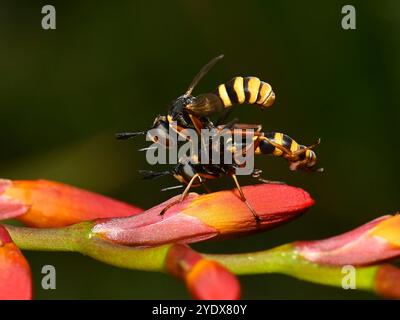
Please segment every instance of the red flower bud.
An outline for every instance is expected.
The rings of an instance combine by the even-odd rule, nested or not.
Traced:
[[[20,251],[11,240],[11,239],[6,229],[0,225],[0,300],[24,300],[32,298],[32,288],[30,268],[26,260]]]
[[[376,276],[375,285],[375,289],[377,293],[384,297],[394,299],[400,299],[400,269],[394,266],[390,265],[383,265],[379,267]]]
[[[166,265],[168,271],[178,278],[183,280],[192,296],[196,299],[205,300],[235,300],[240,298],[240,285],[237,278],[223,266],[214,261],[205,259],[199,254],[184,245],[176,245],[172,246],[168,254]]]
[[[338,265],[352,264],[353,265],[365,265],[400,256],[400,215],[392,216],[388,215],[376,219],[368,223],[353,230],[337,236],[322,240],[297,242],[294,244],[300,255],[310,261],[323,264]]]
[[[178,199],[177,196],[138,215],[125,218],[117,218],[98,222],[91,231],[107,239],[121,244],[137,246],[154,246],[172,242],[189,243],[216,237],[236,236],[272,228],[296,218],[314,203],[309,194],[301,189],[284,185],[261,184],[253,186],[244,187],[243,191],[248,201],[262,219],[259,223],[256,222],[251,212],[235,191],[222,191],[200,196],[192,193],[182,202],[173,206],[161,217],[160,212],[170,203]]]

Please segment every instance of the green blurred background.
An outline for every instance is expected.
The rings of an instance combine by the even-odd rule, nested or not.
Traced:
[[[234,111],[243,122],[262,123],[265,130],[285,132],[304,144],[310,144],[321,136],[323,142],[317,149],[321,165],[327,170],[322,175],[288,171],[286,161],[259,156],[256,162],[270,180],[281,180],[308,190],[316,200],[316,205],[301,219],[270,232],[236,240],[198,244],[193,247],[206,252],[241,252],[262,249],[298,239],[317,239],[345,231],[383,214],[392,213],[399,209],[400,176],[398,168],[399,148],[398,140],[400,64],[400,1],[350,1],[357,11],[357,30],[342,30],[341,25],[341,8],[349,1],[157,1],[80,2],[76,1],[23,1],[1,0],[0,8],[0,177],[14,179],[44,178],[63,182],[98,192],[148,208],[178,192],[160,193],[160,186],[174,185],[173,177],[160,181],[141,181],[137,169],[149,169],[144,154],[135,151],[147,144],[142,138],[127,143],[114,140],[114,132],[149,128],[156,114],[165,112],[168,103],[183,92],[199,68],[212,57],[224,52],[225,57],[199,85],[195,93],[212,91],[218,84],[238,75],[256,75],[272,84],[277,96],[274,107],[264,112],[252,107]],[[26,252],[35,278],[35,297],[41,299],[148,299],[154,298],[189,299],[183,284],[166,275],[118,269],[76,254]],[[376,298],[372,294],[319,286],[278,275],[241,277],[244,298],[253,299],[302,298],[335,299]],[[41,290],[41,267],[46,264],[55,265],[57,272],[57,290]],[[46,31],[41,28],[41,9],[44,4],[53,4],[57,11],[57,29]],[[231,187],[230,180],[212,183],[214,189]],[[245,184],[253,182],[245,177],[240,180]]]

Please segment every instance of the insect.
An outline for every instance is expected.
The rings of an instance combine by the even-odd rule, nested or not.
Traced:
[[[278,157],[284,157],[289,163],[289,167],[291,171],[300,170],[322,172],[324,168],[316,168],[317,158],[316,153],[312,150],[321,143],[319,138],[316,143],[309,146],[299,144],[293,139],[284,133],[272,132],[268,132],[258,137],[256,143],[255,154],[269,154]]]
[[[235,77],[226,83],[218,85],[217,89],[212,93],[201,94],[193,97],[192,92],[199,82],[219,60],[223,59],[223,54],[216,57],[206,64],[194,78],[185,93],[173,101],[170,105],[167,118],[169,123],[177,122],[178,126],[187,127],[194,125],[193,115],[203,121],[202,117],[207,117],[213,114],[230,110],[234,105],[241,104],[255,104],[262,108],[266,108],[272,105],[275,99],[275,95],[270,85],[256,77]]]
[[[273,104],[275,100],[275,94],[272,89],[271,85],[263,81],[256,77],[235,77],[224,84],[218,85],[216,90],[212,93],[201,94],[193,97],[192,92],[199,82],[219,60],[223,59],[223,54],[216,57],[206,64],[193,79],[186,92],[171,102],[169,108],[167,115],[158,115],[153,122],[151,129],[156,129],[165,130],[170,125],[175,131],[180,132],[186,128],[191,128],[196,129],[200,134],[200,129],[214,127],[208,117],[217,113],[223,113],[222,118],[225,118],[234,105],[247,104],[256,105],[263,109],[267,108]],[[118,139],[128,139],[135,136],[148,134],[146,130],[137,132],[124,132],[116,134]]]
[[[314,144],[308,147],[297,143],[294,139],[285,134],[276,132],[272,132],[262,133],[260,125],[234,124],[230,129],[225,126],[218,126],[215,135],[220,135],[224,130],[228,130],[232,135],[237,134],[245,136],[248,132],[243,128],[257,128],[257,132],[251,132],[252,136],[252,142],[247,144],[245,139],[222,145],[218,143],[218,147],[221,155],[225,152],[232,154],[233,162],[228,164],[223,162],[220,164],[201,163],[201,159],[196,156],[195,158],[184,157],[180,159],[178,164],[171,170],[157,172],[157,171],[140,170],[140,173],[147,179],[153,179],[167,175],[172,175],[183,185],[162,189],[163,191],[186,186],[179,199],[171,203],[162,210],[160,214],[162,215],[172,206],[184,200],[192,187],[196,187],[203,186],[208,193],[209,191],[206,185],[206,181],[228,176],[232,178],[239,193],[241,199],[247,206],[253,215],[257,223],[260,222],[260,218],[256,212],[248,202],[242,190],[235,173],[237,168],[246,165],[237,161],[236,155],[245,153],[251,150],[257,155],[263,154],[286,158],[289,163],[290,170],[322,171],[324,169],[316,167],[317,159],[315,152],[312,149],[320,143],[320,139]],[[264,183],[282,183],[266,180],[260,177],[262,172],[260,169],[254,169],[252,173],[253,177]],[[214,144],[210,144],[210,150],[216,147]]]

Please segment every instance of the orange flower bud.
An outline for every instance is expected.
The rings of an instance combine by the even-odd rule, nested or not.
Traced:
[[[138,208],[130,205],[92,192],[87,191],[64,184],[45,180],[23,181],[0,180],[0,220],[14,217],[21,221],[28,226],[37,227],[59,227],[69,225],[83,221],[100,218],[121,217],[129,216],[143,211]]]
[[[199,254],[184,245],[174,244],[168,253],[166,265],[168,271],[175,276],[183,280],[192,296],[196,299],[203,300],[235,300],[240,298],[240,285],[237,278],[233,274],[220,264],[214,261],[205,259]]]

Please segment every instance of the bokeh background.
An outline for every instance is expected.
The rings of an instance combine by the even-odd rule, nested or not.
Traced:
[[[98,192],[148,208],[174,195],[176,190],[161,194],[160,186],[174,185],[173,177],[155,181],[141,181],[137,169],[149,169],[144,154],[136,151],[147,144],[142,138],[121,143],[113,138],[115,132],[148,128],[156,114],[165,112],[169,101],[184,92],[192,78],[202,65],[217,54],[224,53],[225,57],[198,86],[196,93],[208,92],[235,75],[256,75],[272,84],[277,96],[274,107],[264,112],[254,108],[237,108],[234,114],[244,122],[262,123],[265,130],[285,132],[304,144],[310,144],[321,136],[323,142],[317,149],[321,165],[327,170],[322,175],[288,171],[286,161],[259,156],[256,163],[270,180],[281,180],[308,190],[316,200],[316,205],[302,218],[270,232],[235,240],[197,244],[196,248],[205,252],[240,252],[263,249],[294,240],[322,238],[345,231],[383,214],[392,213],[399,209],[399,133],[400,107],[398,98],[400,78],[400,1],[350,1],[357,11],[357,30],[341,29],[341,9],[348,1],[186,1],[120,1],[116,2],[74,1],[25,1],[0,0],[0,177],[14,179],[44,178],[63,182]],[[35,278],[35,297],[41,299],[189,299],[183,284],[166,275],[118,269],[76,254],[26,252]],[[340,299],[376,298],[371,294],[320,286],[277,275],[242,276],[243,297],[249,299]],[[55,265],[57,272],[57,290],[41,290],[41,267],[45,264]],[[57,11],[57,29],[46,31],[41,28],[41,9],[44,4],[53,4]],[[215,189],[232,187],[228,179],[211,184]],[[242,184],[252,183],[252,179],[242,178]]]

